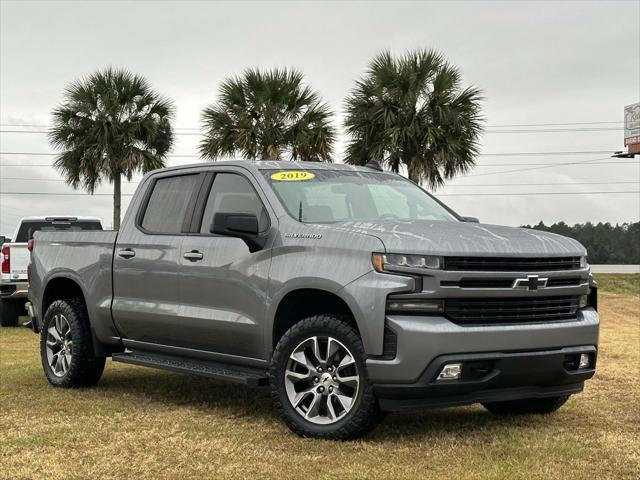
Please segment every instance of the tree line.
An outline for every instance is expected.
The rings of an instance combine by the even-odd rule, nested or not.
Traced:
[[[344,128],[348,137],[344,162],[362,166],[373,159],[392,172],[406,171],[411,180],[434,187],[457,175],[469,171],[475,164],[483,122],[481,114],[481,91],[477,88],[463,85],[459,69],[434,50],[419,50],[396,56],[384,51],[372,59],[366,71],[347,94],[344,103]],[[131,179],[133,174],[163,167],[174,142],[173,121],[176,112],[174,102],[155,91],[144,77],[124,69],[107,68],[72,82],[65,88],[61,103],[54,109],[49,141],[57,152],[53,165],[73,188],[83,188],[92,194],[102,182],[114,183],[113,227],[119,229],[121,178]],[[203,108],[201,116],[203,137],[198,150],[204,159],[213,161],[223,159],[332,161],[336,135],[334,113],[318,92],[305,82],[303,74],[295,68],[248,69],[221,82],[216,100]]]
[[[573,238],[580,242],[588,251],[588,262],[594,264],[640,264],[640,222],[617,224],[615,226],[610,223],[600,223],[594,224],[590,222],[582,224],[569,225],[564,222],[560,222],[547,226],[542,221],[535,226],[525,225],[524,227],[555,233]]]

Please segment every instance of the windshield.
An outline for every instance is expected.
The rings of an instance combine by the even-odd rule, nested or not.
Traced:
[[[263,173],[289,214],[296,219],[311,223],[325,223],[345,221],[374,221],[388,219],[405,221],[418,219],[431,220],[458,221],[455,216],[433,198],[414,184],[396,175],[381,173],[332,170],[299,171],[294,170],[264,170]]]

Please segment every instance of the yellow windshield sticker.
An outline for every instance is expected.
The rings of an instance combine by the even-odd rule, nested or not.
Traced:
[[[295,170],[291,170],[287,171],[284,171],[271,174],[271,179],[277,181],[304,181],[313,179],[315,176],[312,172]]]

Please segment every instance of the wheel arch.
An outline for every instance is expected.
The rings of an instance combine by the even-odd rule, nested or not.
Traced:
[[[94,352],[96,356],[109,356],[114,352],[123,350],[122,344],[114,345],[106,345],[97,338],[91,315],[89,313],[89,306],[87,303],[87,295],[84,289],[81,281],[70,272],[60,272],[47,279],[44,285],[40,302],[41,319],[40,323],[44,323],[44,318],[48,308],[55,301],[60,300],[76,298],[82,301],[86,310],[90,329]]]
[[[86,295],[79,282],[69,276],[60,274],[48,279],[43,290],[41,301],[41,307],[42,317],[43,319],[47,310],[52,303],[57,300],[73,298],[80,298],[86,306]]]
[[[270,347],[269,354],[271,354],[280,339],[288,329],[305,318],[319,314],[335,314],[343,316],[347,322],[353,325],[361,336],[360,329],[355,313],[346,300],[336,292],[327,289],[317,288],[298,288],[290,290],[281,296],[274,311],[270,339]]]

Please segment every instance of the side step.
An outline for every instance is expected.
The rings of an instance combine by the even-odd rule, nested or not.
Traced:
[[[257,386],[268,385],[268,379],[266,370],[243,366],[238,366],[209,361],[176,356],[139,351],[130,351],[132,352],[115,353],[111,356],[113,361],[183,373],[191,374],[241,383],[246,385]]]

